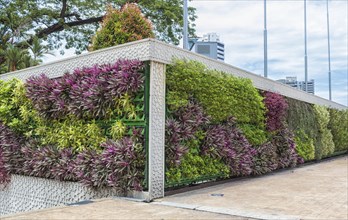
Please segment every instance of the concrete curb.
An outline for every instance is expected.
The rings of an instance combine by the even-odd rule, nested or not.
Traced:
[[[164,201],[159,201],[157,202],[152,202],[152,204],[167,206],[178,208],[188,209],[192,210],[208,212],[213,213],[226,215],[240,217],[250,218],[254,219],[258,219],[277,220],[300,220],[300,218],[296,216],[284,215],[272,214],[254,213],[248,212],[244,210],[237,210],[233,209],[223,208],[208,206],[200,206],[181,203],[170,202]]]

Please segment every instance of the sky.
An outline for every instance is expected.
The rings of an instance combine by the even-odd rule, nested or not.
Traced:
[[[263,47],[264,13],[264,0],[192,0],[187,4],[197,9],[196,31],[198,36],[202,37],[204,33],[216,32],[225,45],[225,62],[249,71],[259,75],[263,75],[264,52]],[[268,77],[275,80],[291,76],[296,76],[298,80],[304,80],[304,0],[267,0],[268,61]],[[308,80],[315,79],[315,94],[328,100],[329,96],[327,27],[326,10],[326,0],[307,0],[307,39],[308,71]],[[348,22],[348,0],[329,0],[331,59],[332,89],[332,100],[348,106]]]
[[[259,75],[263,75],[263,38],[264,22],[263,18],[264,6],[263,0],[191,0],[188,5],[197,8],[196,34],[201,37],[207,33],[215,32],[219,35],[221,40],[225,45],[225,62]],[[304,0],[267,0],[268,59],[268,77],[275,80],[291,76],[296,76],[298,80],[304,80]],[[307,38],[308,70],[308,80],[315,79],[315,94],[324,98],[329,99],[327,27],[326,12],[326,0],[307,0]],[[348,106],[348,0],[329,0],[330,26],[331,60],[332,90],[332,100],[341,104]],[[47,57],[46,62],[63,58],[58,55],[54,57]],[[66,52],[64,57],[72,56],[73,50]]]

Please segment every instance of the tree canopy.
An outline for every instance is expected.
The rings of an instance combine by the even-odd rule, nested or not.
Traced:
[[[91,47],[88,49],[96,50],[129,42],[139,40],[146,38],[153,38],[154,36],[151,22],[143,16],[139,8],[136,4],[126,4],[119,10],[109,6],[106,14],[103,20],[101,27],[94,36],[93,38]]]
[[[183,0],[83,0],[25,0],[0,0],[0,32],[1,44],[7,43],[18,44],[22,47],[26,47],[27,43],[32,44],[34,37],[48,41],[49,48],[59,48],[66,42],[66,48],[75,48],[77,53],[86,49],[91,41],[91,37],[96,31],[105,14],[107,5],[110,4],[116,8],[120,8],[127,3],[135,3],[139,5],[143,14],[153,23],[155,33],[157,38],[163,41],[178,44],[181,36],[183,22],[182,15]],[[189,8],[189,18],[191,22],[190,34],[194,36],[194,25],[192,22],[196,19],[195,8]]]

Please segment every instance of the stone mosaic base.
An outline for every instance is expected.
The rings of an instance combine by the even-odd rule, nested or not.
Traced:
[[[40,178],[16,175],[12,175],[11,182],[4,189],[3,185],[0,189],[0,216],[21,212],[52,207],[55,206],[71,204],[81,201],[116,196],[120,196],[115,189],[111,188],[91,189],[93,188],[86,187],[79,183],[73,182],[65,182]]]

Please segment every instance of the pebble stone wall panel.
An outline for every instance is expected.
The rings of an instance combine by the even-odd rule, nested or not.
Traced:
[[[5,215],[39,209],[47,208],[55,206],[71,204],[81,201],[102,198],[121,195],[111,188],[104,188],[94,189],[86,187],[79,183],[73,182],[65,182],[40,178],[16,175],[12,175],[10,184],[0,190],[0,217]]]
[[[149,60],[149,46],[151,42],[148,39],[116,46],[77,56],[50,63],[37,66],[5,74],[0,75],[0,80],[8,80],[14,78],[20,79],[24,81],[31,76],[35,75],[39,75],[43,73],[52,78],[60,77],[65,73],[73,70],[77,68],[87,67],[96,64],[102,64],[115,62],[118,59],[137,59],[143,61]]]
[[[150,78],[150,100],[149,143],[149,190],[150,200],[156,198],[160,198],[164,196],[165,160],[165,116],[165,75],[166,65],[162,63],[151,61]]]
[[[278,93],[291,98],[296,99],[310,103],[315,104],[321,105],[328,106],[339,109],[347,109],[347,106],[342,105],[328,100],[312,94],[310,94],[281,83],[255,74],[241,69],[225,63],[224,62],[215,60],[202,55],[197,54],[159,41],[153,40],[150,50],[151,54],[150,53],[151,59],[158,62],[170,64],[173,60],[173,58],[183,59],[194,60],[204,63],[208,68],[214,69],[232,74],[239,77],[248,78],[252,80],[254,86],[259,89]]]

